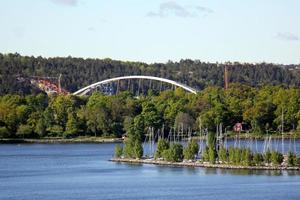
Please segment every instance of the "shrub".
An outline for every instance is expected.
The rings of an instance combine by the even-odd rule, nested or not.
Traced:
[[[300,167],[300,156],[298,156],[297,158],[296,156],[295,165],[299,167]]]
[[[143,154],[143,148],[141,142],[140,143],[137,139],[135,142],[134,149],[134,156],[137,160],[138,159],[142,158]]]
[[[231,164],[235,164],[236,165],[241,164],[242,150],[238,148],[230,147],[229,152],[229,161]]]
[[[253,164],[257,166],[263,165],[262,164],[264,160],[263,155],[260,153],[255,153],[253,156]]]
[[[222,146],[223,147],[220,147],[218,154],[219,161],[226,162],[228,162],[228,157],[226,148]]]
[[[173,143],[175,144],[171,144],[169,149],[163,151],[163,157],[166,161],[173,162],[178,162],[182,161],[183,157],[183,148],[181,144]]]
[[[283,155],[280,153],[276,151],[273,151],[271,154],[271,161],[274,166],[276,166],[280,165],[283,161]]]
[[[121,145],[117,144],[115,147],[115,157],[118,158],[122,157],[123,153],[123,147],[122,149]]]
[[[235,163],[235,148],[231,146],[230,148],[229,146],[229,155],[228,158],[229,156],[229,161],[231,164]]]
[[[209,155],[209,161],[211,164],[215,164],[216,158],[216,152],[214,148],[210,147],[208,151]]]
[[[204,152],[203,150],[202,159],[202,160],[206,162],[209,161],[209,149],[206,145]]]
[[[295,166],[296,164],[296,154],[290,151],[288,153],[288,158],[287,162],[288,166]]]
[[[141,142],[138,140],[134,140],[131,138],[129,138],[125,141],[124,146],[123,153],[124,157],[129,158],[133,158],[140,159],[143,155],[143,148]]]
[[[155,158],[159,158],[163,156],[162,155],[163,151],[169,149],[170,144],[169,143],[169,142],[164,139],[160,139],[158,140],[157,149],[155,154]]]
[[[131,138],[129,138],[125,140],[124,145],[123,153],[124,157],[129,158],[133,158],[134,156],[134,152],[133,148],[134,150],[133,146],[134,144]]]
[[[269,163],[267,164],[271,163],[271,152],[269,149],[265,152],[264,157],[264,159],[265,163]]]
[[[243,148],[241,151],[241,156],[240,163],[245,166],[250,166],[252,165],[252,161],[253,157],[252,152],[251,153],[250,149]]]
[[[188,160],[195,159],[195,155],[197,155],[199,150],[199,146],[196,140],[191,140],[188,144],[186,148],[185,148],[183,152],[184,156],[185,159]]]

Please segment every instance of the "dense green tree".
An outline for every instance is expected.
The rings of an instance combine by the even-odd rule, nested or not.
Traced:
[[[60,126],[65,130],[65,128],[68,118],[68,113],[74,110],[73,103],[70,96],[59,95],[58,97],[52,98],[49,105],[53,112],[54,119],[56,124]]]
[[[199,146],[196,140],[193,139],[189,142],[188,143],[186,147],[185,147],[183,151],[184,159],[189,160],[194,160],[197,155],[199,150]]]
[[[150,102],[144,102],[142,106],[142,111],[141,115],[143,116],[144,120],[144,124],[146,128],[151,127],[155,128],[156,129],[160,128],[162,125],[162,117],[160,113],[157,110],[154,104]]]
[[[162,152],[163,157],[166,161],[173,162],[178,162],[182,161],[183,157],[183,146],[181,144],[177,143],[172,143],[174,144],[171,144],[169,149],[163,151],[163,154]]]
[[[17,136],[24,138],[28,138],[32,137],[33,131],[32,127],[28,125],[25,125],[21,124],[18,129],[16,135],[17,133]]]
[[[138,159],[142,158],[143,154],[143,149],[142,145],[140,141],[136,140],[134,144],[134,157]]]
[[[168,148],[169,150],[170,145],[168,141],[164,139],[159,139],[157,144],[157,148],[155,154],[155,158],[161,158],[162,156],[163,151],[167,150]]]
[[[47,127],[47,126],[44,119],[42,118],[40,118],[37,123],[35,127],[35,130],[34,130],[40,137],[44,137],[46,135]]]
[[[0,127],[0,138],[6,138],[10,137],[9,130],[5,127]]]
[[[68,113],[68,120],[66,124],[66,129],[64,133],[64,137],[73,137],[79,134],[80,130],[79,129],[79,125],[77,117],[74,113]]]

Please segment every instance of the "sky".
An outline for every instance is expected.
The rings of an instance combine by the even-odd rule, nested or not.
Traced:
[[[62,57],[66,56],[90,58],[107,58],[130,61],[140,61],[150,63],[157,62],[178,61],[182,59],[196,59],[206,62],[248,62],[253,63],[268,62],[286,64],[300,64],[300,0],[294,0],[161,0],[0,0],[0,53],[20,53],[21,55],[51,57]]]

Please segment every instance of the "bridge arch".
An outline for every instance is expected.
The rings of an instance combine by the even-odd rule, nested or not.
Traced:
[[[154,80],[163,82],[171,84],[182,88],[187,91],[192,93],[195,94],[197,93],[197,90],[184,84],[171,80],[164,78],[157,77],[151,76],[138,75],[135,75],[131,76],[125,76],[113,78],[108,79],[98,82],[94,83],[79,90],[73,93],[73,95],[81,95],[85,94],[85,92],[97,87],[98,86],[112,82],[118,81],[120,80],[137,79],[141,79]]]

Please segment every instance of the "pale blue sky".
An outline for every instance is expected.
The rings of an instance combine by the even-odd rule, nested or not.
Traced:
[[[171,1],[159,0],[0,0],[0,53],[18,52],[24,55],[41,55],[46,57],[65,56],[99,58],[107,58],[136,61],[153,62],[165,62],[169,60],[176,61],[187,58],[213,62],[235,61],[246,62],[269,62],[289,64],[300,63],[300,0],[175,0]]]

